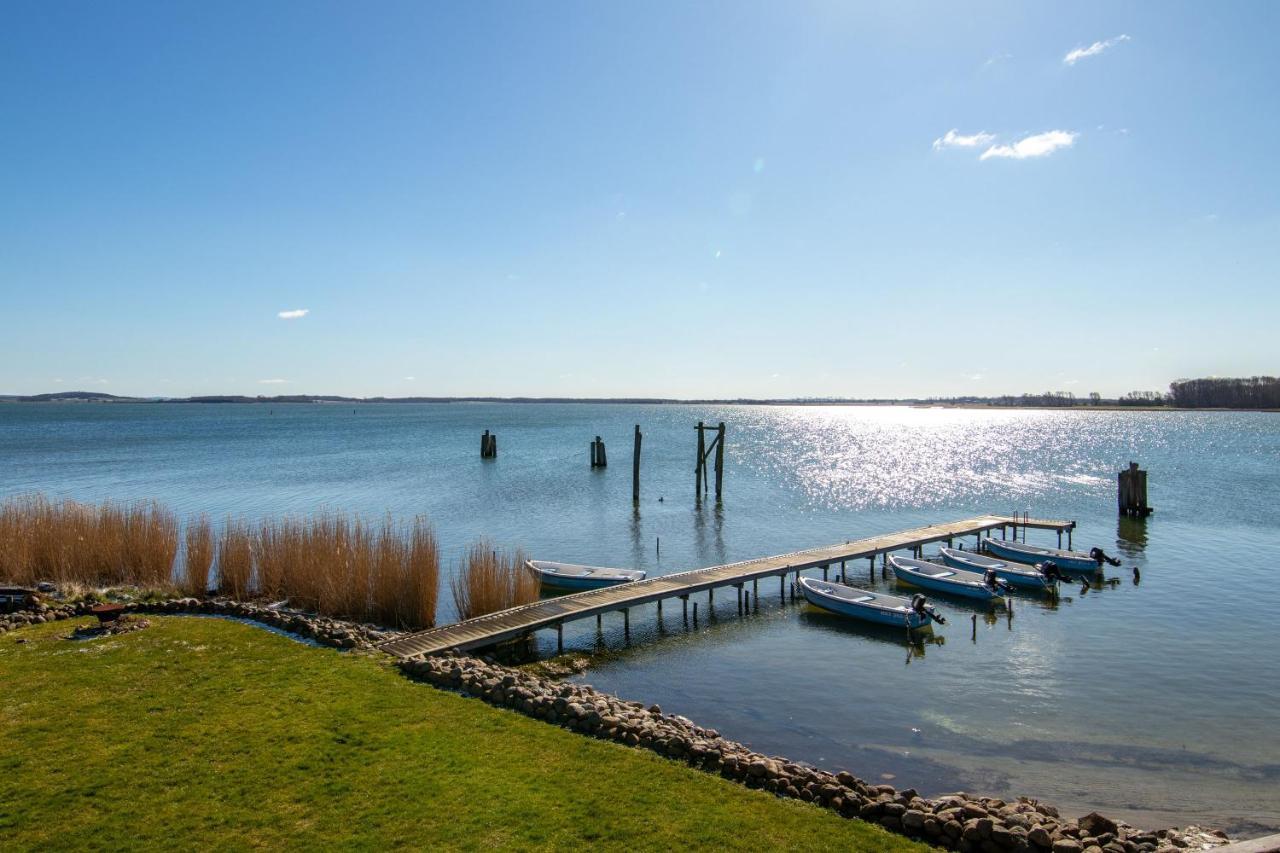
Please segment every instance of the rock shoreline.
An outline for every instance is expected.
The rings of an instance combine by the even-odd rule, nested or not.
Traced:
[[[752,788],[825,807],[847,818],[858,818],[927,844],[964,853],[1172,853],[1213,848],[1230,842],[1224,832],[1191,827],[1146,832],[1094,812],[1077,820],[1063,818],[1056,808],[1023,796],[1012,802],[960,792],[927,799],[914,790],[866,782],[845,771],[833,773],[780,757],[760,754],[684,717],[595,690],[591,685],[561,682],[491,660],[455,654],[399,661],[398,666],[410,677],[586,735],[652,751]],[[125,603],[125,613],[212,615],[246,619],[339,649],[365,649],[400,636],[401,632],[259,604],[222,599],[177,598],[163,601]],[[41,603],[25,611],[0,614],[0,635],[24,626],[90,615],[91,601],[49,606]]]

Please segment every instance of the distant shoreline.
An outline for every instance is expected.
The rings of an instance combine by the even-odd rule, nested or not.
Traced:
[[[1113,401],[1096,404],[1081,402],[1066,406],[1010,405],[981,400],[949,401],[906,399],[779,398],[773,399],[738,398],[728,399],[534,397],[347,397],[332,395],[287,395],[268,397],[252,397],[240,395],[216,395],[178,398],[130,397],[89,392],[62,392],[36,395],[0,395],[0,403],[111,404],[134,404],[176,403],[181,404],[337,404],[341,405],[378,403],[407,404],[502,403],[535,404],[702,405],[805,406],[896,407],[1014,411],[1041,411],[1244,412],[1280,412],[1278,408],[1185,407],[1119,404]]]

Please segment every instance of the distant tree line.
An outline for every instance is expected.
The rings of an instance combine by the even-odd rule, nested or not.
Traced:
[[[1170,384],[1170,396],[1174,406],[1181,408],[1238,408],[1243,409],[1266,408],[1280,408],[1280,378],[1265,376],[1256,376],[1247,378],[1210,378],[1177,380]]]

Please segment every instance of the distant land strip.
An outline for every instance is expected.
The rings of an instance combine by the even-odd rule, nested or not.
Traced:
[[[916,398],[859,398],[835,397],[768,398],[553,397],[450,396],[374,397],[352,397],[336,395],[277,395],[273,396],[215,395],[183,397],[129,397],[90,391],[73,391],[26,395],[0,395],[0,403],[113,403],[284,404],[443,403],[676,404],[726,405],[899,406],[982,408],[1179,409],[1280,410],[1280,379],[1269,377],[1238,379],[1213,377],[1208,379],[1178,380],[1170,384],[1170,392],[1134,391],[1117,398],[1104,398],[1096,393],[1077,398],[1072,392],[1052,391],[1037,394]]]

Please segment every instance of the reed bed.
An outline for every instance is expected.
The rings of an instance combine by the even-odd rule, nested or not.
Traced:
[[[256,596],[282,600],[299,609],[403,629],[417,629],[434,626],[439,584],[439,549],[434,531],[425,518],[416,517],[406,526],[387,516],[378,524],[344,513],[324,512],[301,518],[268,519],[254,524],[230,517],[218,531],[205,514],[190,519],[183,531],[175,515],[155,502],[86,504],[31,495],[0,501],[0,580],[30,585],[47,579],[65,587],[98,588],[123,585],[168,589],[179,587],[192,596],[206,595],[212,584],[220,594],[243,600]],[[185,545],[177,579],[174,575],[180,540]]]
[[[499,552],[485,539],[470,546],[457,575],[450,582],[454,602],[460,618],[468,619],[535,601],[539,597],[540,583],[525,567],[525,557],[519,549],[513,553]]]
[[[198,597],[202,597],[207,594],[212,566],[215,554],[215,540],[212,524],[207,515],[201,515],[188,522],[185,532],[185,549],[182,586],[187,594]]]
[[[218,539],[217,546],[217,557],[218,591],[222,594],[238,600],[249,596],[253,570],[253,537],[247,524],[241,520],[228,518]]]
[[[11,498],[0,504],[0,578],[29,585],[45,579],[57,582],[95,582],[103,584],[132,584],[149,587],[171,587],[173,565],[178,550],[179,524],[175,514],[154,502],[86,504],[68,500],[52,501],[39,494]]]

